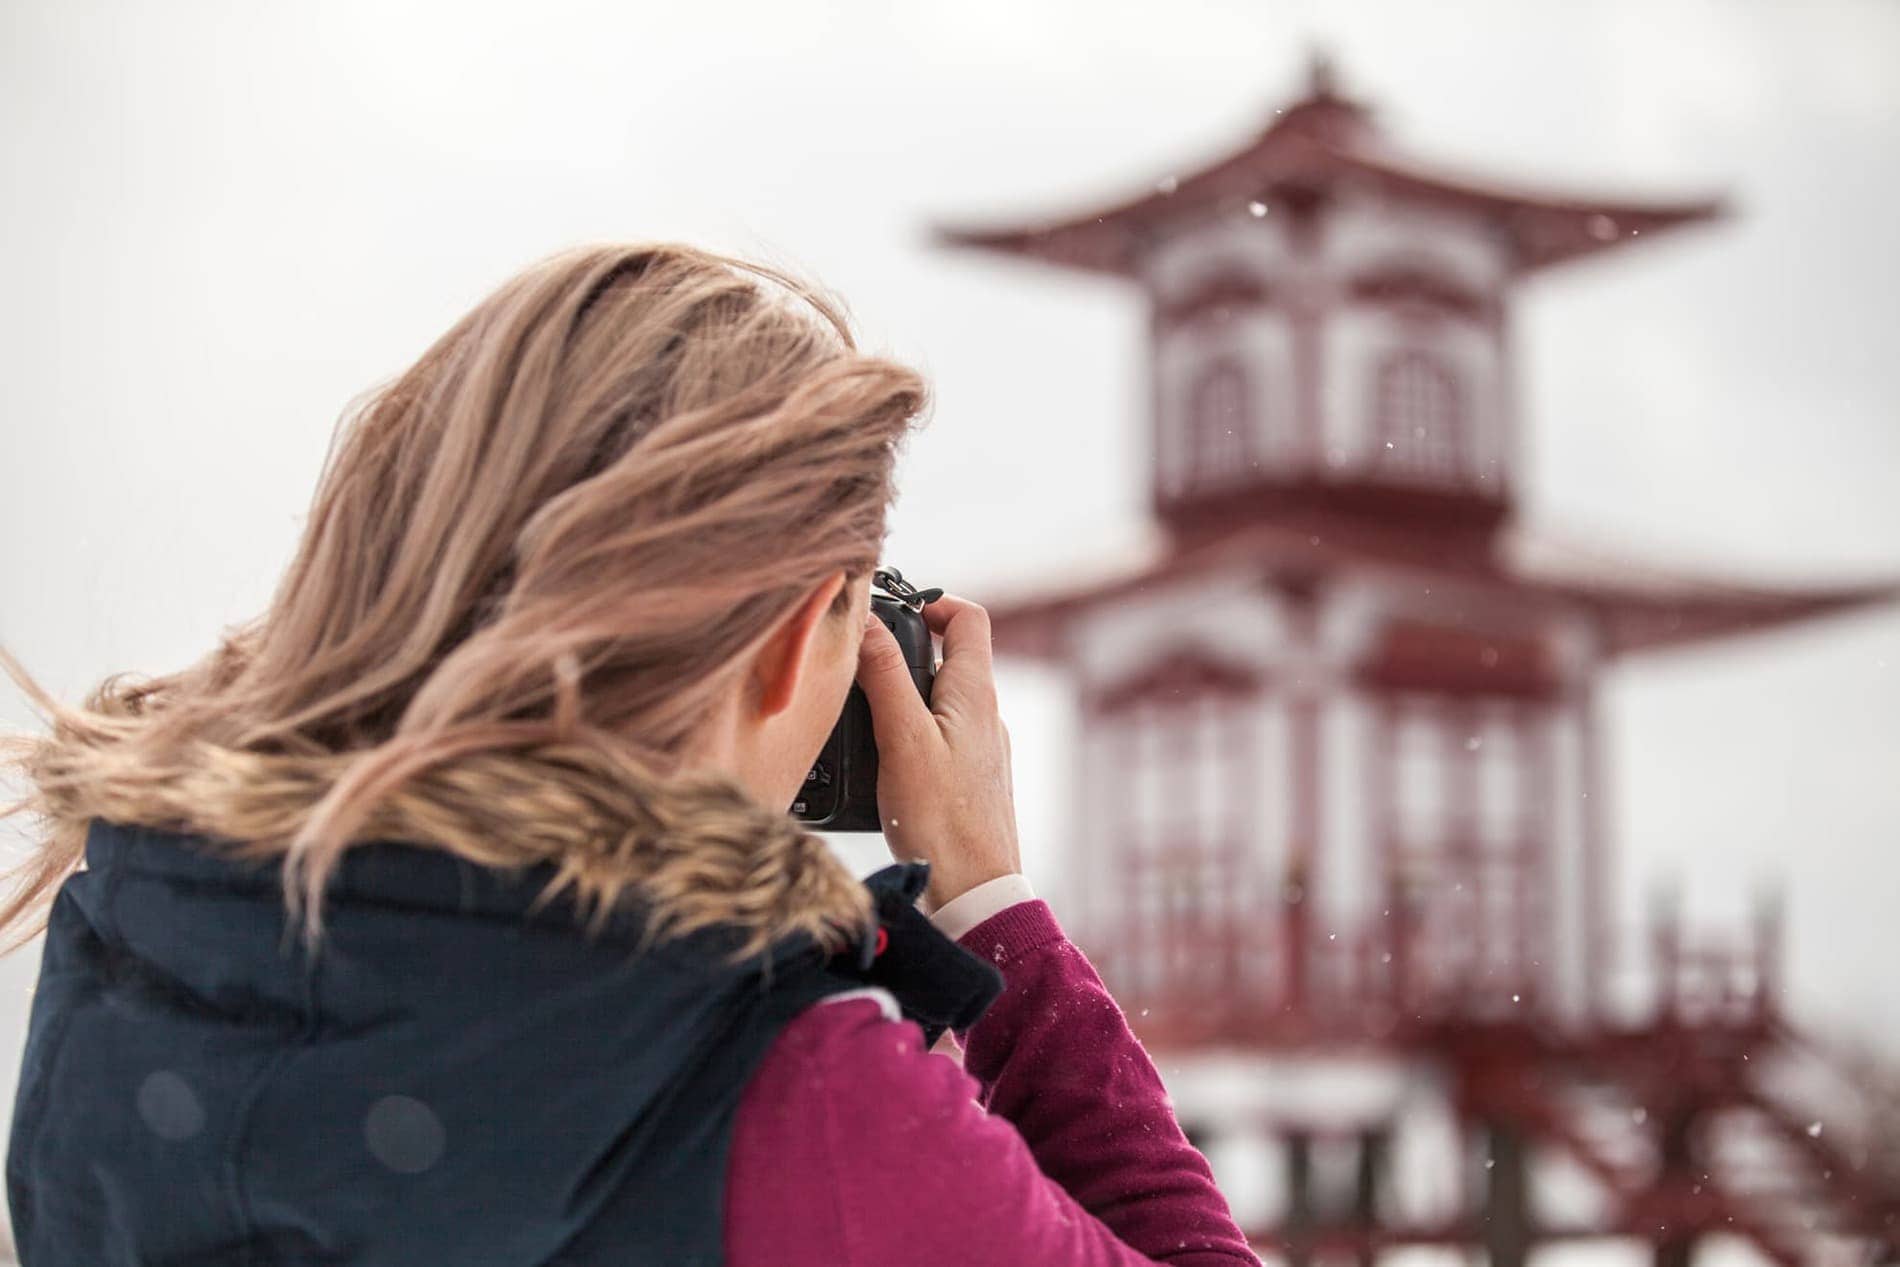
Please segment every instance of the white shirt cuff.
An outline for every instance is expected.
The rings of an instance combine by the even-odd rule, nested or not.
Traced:
[[[928,916],[938,929],[954,941],[987,919],[1009,907],[1024,901],[1034,900],[1035,895],[1026,877],[1021,874],[1009,874],[992,879],[976,886],[944,904]]]

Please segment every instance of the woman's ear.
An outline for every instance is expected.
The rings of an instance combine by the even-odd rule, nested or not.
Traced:
[[[811,648],[835,599],[846,583],[844,573],[838,570],[814,588],[773,630],[756,655],[752,675],[756,713],[761,718],[773,716],[787,709],[796,697],[798,685],[808,667]]]

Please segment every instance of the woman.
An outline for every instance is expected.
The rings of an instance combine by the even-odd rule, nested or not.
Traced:
[[[869,602],[898,448],[926,398],[916,373],[858,351],[836,309],[782,274],[687,247],[642,245],[578,250],[529,269],[482,303],[341,429],[296,554],[268,609],[187,670],[141,683],[111,677],[77,710],[52,701],[7,660],[52,727],[12,748],[44,836],[0,922],[24,934],[45,910],[48,933],[12,1128],[7,1180],[16,1236],[27,1267],[55,1264],[989,1264],[1253,1264],[1201,1157],[1183,1138],[1152,1066],[1089,965],[1019,874],[1007,735],[997,712],[985,611],[948,596],[923,609],[944,656],[928,708]],[[856,679],[872,704],[888,845],[903,863],[861,884],[786,811]],[[947,1026],[965,1045],[961,1065],[925,1048]]]

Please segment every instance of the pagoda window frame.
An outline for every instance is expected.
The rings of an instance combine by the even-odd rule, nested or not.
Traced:
[[[1554,773],[1550,728],[1560,709],[1557,700],[1528,695],[1484,695],[1386,684],[1374,691],[1373,813],[1379,826],[1376,849],[1389,893],[1388,910],[1402,911],[1403,925],[1387,925],[1409,979],[1400,1005],[1474,1012],[1504,1011],[1504,999],[1528,1009],[1536,1006],[1542,984],[1551,983],[1550,905],[1555,899],[1556,807],[1549,801]],[[1430,786],[1428,815],[1408,797],[1420,782]],[[1499,735],[1509,736],[1506,753],[1484,744]],[[1508,787],[1507,803],[1496,813],[1488,802]]]
[[[1231,254],[1202,259],[1191,282],[1155,297],[1154,320],[1159,333],[1185,340],[1193,351],[1174,389],[1172,407],[1159,410],[1158,425],[1173,432],[1172,448],[1177,455],[1168,498],[1185,502],[1202,494],[1227,492],[1256,481],[1268,461],[1271,446],[1264,430],[1274,421],[1269,413],[1268,370],[1246,347],[1235,331],[1247,317],[1268,312],[1281,302],[1279,285],[1263,276],[1253,261]],[[1222,416],[1210,416],[1209,392],[1231,390]]]
[[[1553,800],[1556,772],[1552,728],[1565,709],[1562,679],[1547,643],[1533,632],[1473,631],[1393,615],[1355,677],[1372,706],[1369,806],[1387,905],[1400,921],[1386,925],[1399,1005],[1476,1012],[1536,1007],[1541,985],[1555,986],[1552,924],[1557,892],[1558,809]],[[1406,800],[1420,783],[1428,784],[1432,814]],[[1502,747],[1485,739],[1505,735]]]
[[[1258,768],[1266,748],[1261,708],[1270,682],[1264,670],[1213,653],[1199,644],[1179,644],[1146,657],[1141,668],[1092,692],[1084,714],[1119,731],[1122,750],[1134,755],[1121,802],[1134,819],[1121,827],[1114,870],[1125,886],[1111,931],[1119,987],[1163,1013],[1169,1024],[1222,1024],[1226,1011],[1265,991],[1269,983],[1244,980],[1256,958],[1248,953],[1249,903],[1263,887],[1252,875]],[[1160,792],[1162,809],[1151,823],[1143,811],[1152,790]]]
[[[1186,477],[1182,484],[1187,494],[1233,487],[1247,482],[1259,468],[1263,457],[1259,434],[1259,408],[1263,393],[1259,365],[1233,349],[1224,348],[1196,362],[1183,392],[1181,433]],[[1227,400],[1210,403],[1209,396],[1219,388],[1230,393]],[[1215,415],[1216,408],[1223,409],[1226,416]]]
[[[1449,357],[1416,338],[1380,350],[1371,373],[1370,398],[1371,427],[1376,464],[1383,471],[1406,482],[1451,489],[1469,488],[1474,480],[1469,387]]]

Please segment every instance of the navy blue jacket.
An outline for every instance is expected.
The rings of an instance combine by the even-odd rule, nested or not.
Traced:
[[[531,913],[547,873],[493,873],[427,848],[387,842],[350,849],[326,895],[324,941],[310,957],[286,921],[276,865],[235,863],[207,852],[202,837],[94,821],[84,869],[64,882],[51,915],[14,1115],[7,1178],[13,1224],[24,1267],[194,1264],[504,1265],[605,1263],[675,1267],[719,1263],[727,1150],[740,1093],[783,1024],[821,996],[874,983],[888,987],[929,1036],[974,1020],[1002,988],[996,969],[941,935],[912,905],[926,878],[923,864],[895,865],[870,878],[889,950],[874,956],[871,938],[841,957],[796,938],[738,967],[725,960],[736,930],[712,929],[635,954],[642,916],[630,903],[590,937],[565,901]]]

